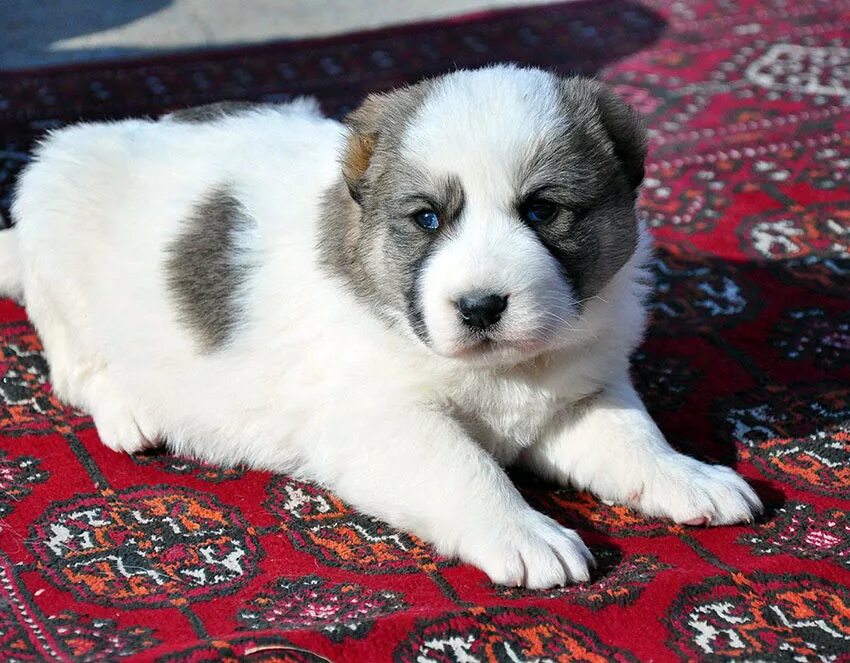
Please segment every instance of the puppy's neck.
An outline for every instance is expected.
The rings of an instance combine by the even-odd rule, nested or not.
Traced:
[[[342,176],[324,193],[321,203],[317,242],[319,259],[322,266],[336,275],[356,282],[359,277],[358,272],[362,209],[351,197]]]

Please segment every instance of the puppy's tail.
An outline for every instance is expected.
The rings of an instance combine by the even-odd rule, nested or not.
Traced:
[[[0,230],[0,297],[10,297],[20,300],[23,294],[22,275],[22,269],[20,264],[17,237],[17,231],[13,229]]]

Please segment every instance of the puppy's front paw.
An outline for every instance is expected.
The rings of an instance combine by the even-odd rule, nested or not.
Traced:
[[[649,516],[667,517],[677,523],[692,525],[724,525],[742,522],[752,522],[755,516],[763,510],[760,499],[743,478],[728,467],[707,464],[681,454],[676,454],[661,459],[657,467],[645,480],[642,490],[631,496],[630,504]]]
[[[479,534],[465,538],[461,547],[460,556],[483,570],[494,583],[512,586],[522,586],[532,589],[541,589],[589,580],[589,565],[593,563],[592,555],[576,532],[562,526],[552,519],[527,507],[502,528],[494,528],[490,531],[482,530]]]

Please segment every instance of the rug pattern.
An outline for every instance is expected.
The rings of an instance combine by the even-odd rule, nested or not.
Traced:
[[[769,508],[755,525],[695,530],[641,517],[628,509],[517,476],[529,502],[582,533],[600,564],[584,585],[540,591],[495,586],[478,570],[439,557],[417,539],[355,512],[330,492],[283,476],[210,467],[160,452],[129,458],[102,447],[87,415],[62,407],[53,396],[39,341],[20,306],[0,300],[0,659],[14,661],[69,660],[240,661],[421,661],[850,660],[850,263],[850,2],[846,0],[678,0],[607,1],[558,4],[329,39],[129,62],[0,74],[0,212],[7,216],[13,184],[39,134],[73,121],[148,115],[225,98],[276,101],[313,93],[334,117],[346,113],[363,94],[459,67],[511,60],[568,72],[599,73],[649,119],[651,146],[639,211],[657,237],[657,287],[650,335],[634,358],[634,376],[650,410],[675,446],[706,460],[734,465],[752,482]]]

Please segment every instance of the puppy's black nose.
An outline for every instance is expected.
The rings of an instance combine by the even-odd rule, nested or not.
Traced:
[[[507,306],[508,297],[496,294],[471,293],[460,297],[457,301],[457,307],[465,324],[478,329],[485,329],[497,323]]]

